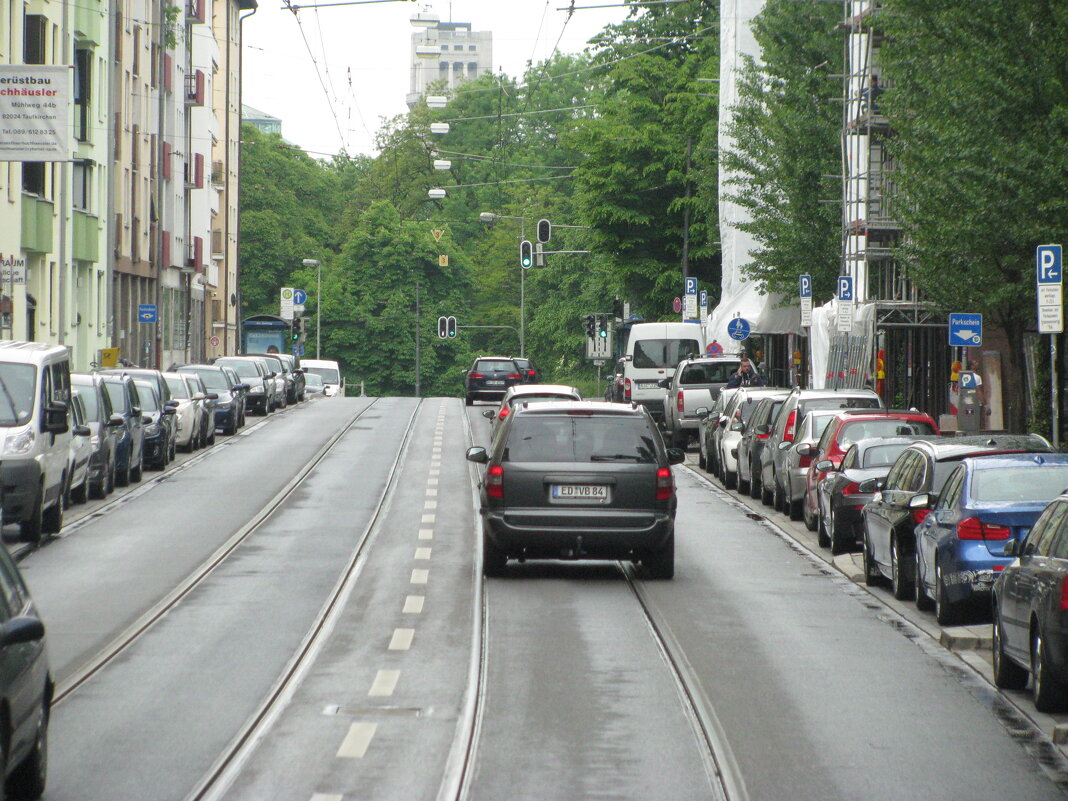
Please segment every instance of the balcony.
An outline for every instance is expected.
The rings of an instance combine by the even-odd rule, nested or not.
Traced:
[[[191,106],[203,106],[205,98],[205,73],[198,69],[192,74],[185,76],[186,92],[185,97],[186,105]]]
[[[191,23],[196,23],[205,24],[207,21],[207,0],[189,0],[187,7],[187,21]]]
[[[99,217],[77,210],[73,210],[72,255],[75,260],[97,263],[99,256],[99,244],[100,222]]]
[[[201,273],[204,271],[203,258],[203,237],[193,237],[193,242],[186,245],[186,257],[185,266],[182,268],[183,272],[192,273]]]
[[[221,259],[225,257],[223,231],[216,229],[211,231],[212,253],[212,259]]]
[[[80,44],[90,44],[97,46],[101,44],[101,32],[103,27],[102,16],[100,10],[103,6],[95,6],[84,4],[74,4],[74,27],[76,36]]]
[[[42,253],[52,252],[53,247],[53,226],[54,212],[52,203],[31,195],[23,194],[22,199],[21,241],[23,250]]]
[[[222,187],[225,182],[225,172],[224,161],[218,160],[213,162],[212,167],[211,180],[212,184],[217,187]]]

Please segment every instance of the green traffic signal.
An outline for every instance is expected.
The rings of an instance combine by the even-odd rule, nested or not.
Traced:
[[[531,267],[533,260],[533,252],[532,243],[527,240],[522,240],[520,246],[520,265],[525,269]]]

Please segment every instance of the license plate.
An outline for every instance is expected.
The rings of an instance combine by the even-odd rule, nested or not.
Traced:
[[[564,485],[552,485],[552,497],[559,499],[569,499],[586,500],[607,501],[608,497],[608,486],[604,485],[580,485],[566,484]]]
[[[485,383],[490,386],[503,386],[505,382],[502,380],[487,380]]]
[[[655,381],[647,381],[643,382],[637,382],[637,388],[642,389],[654,389],[659,388],[659,383]]]

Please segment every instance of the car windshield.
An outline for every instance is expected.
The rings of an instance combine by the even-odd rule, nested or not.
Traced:
[[[0,363],[0,426],[14,426],[26,424],[31,418],[36,396],[35,387],[36,369],[33,365],[12,363]]]
[[[509,432],[503,459],[510,462],[611,462],[615,461],[647,464],[656,463],[657,453],[652,434],[642,419],[616,416],[597,417],[586,415],[534,415],[518,418]]]
[[[192,396],[183,378],[179,377],[166,376],[165,379],[170,390],[172,398],[177,399],[187,399]]]
[[[151,384],[147,382],[135,381],[136,386],[142,410],[145,411],[158,411],[158,405],[156,401],[156,397]]]
[[[514,362],[510,360],[479,360],[475,365],[474,372],[495,371],[501,371],[514,372],[517,368]]]
[[[226,365],[235,371],[240,377],[258,377],[261,375],[253,362],[241,361],[227,361]]]
[[[908,443],[902,443],[898,444],[873,446],[864,451],[862,459],[862,469],[871,469],[891,466],[902,452],[908,447]]]
[[[313,373],[307,373],[305,377],[307,387],[322,387],[324,384],[323,379],[320,375]]]
[[[550,393],[526,393],[515,395],[509,399],[509,405],[513,406],[519,403],[524,403],[530,401],[549,401],[578,400],[575,396],[570,394]]]
[[[221,390],[225,391],[231,389],[224,374],[220,370],[210,369],[208,370],[195,370],[181,371],[196,375],[200,377],[204,384],[210,391]]]
[[[340,384],[339,371],[333,368],[323,367],[307,367],[307,375],[315,375],[320,376],[324,383]]]
[[[125,388],[121,382],[113,381],[109,381],[105,379],[104,385],[107,392],[113,408],[118,413],[124,413],[128,411],[127,394]]]
[[[931,435],[937,433],[930,423],[920,420],[886,419],[873,419],[845,423],[839,436],[839,445],[844,450],[857,441],[867,438],[881,438],[898,436]]]
[[[986,468],[973,471],[968,495],[973,501],[994,503],[1009,502],[1048,502],[1068,489],[1068,464],[1041,464],[1032,463],[1024,465],[1000,468]]]
[[[812,427],[812,438],[817,441],[820,436],[827,427],[833,416],[827,415],[820,415],[816,416],[813,416]]]
[[[674,368],[685,358],[693,354],[700,354],[702,349],[697,341],[692,339],[644,339],[635,342],[632,364],[636,368]]]
[[[738,370],[738,362],[724,362],[720,363],[705,363],[691,364],[684,367],[679,380],[680,385],[688,385],[722,383],[729,381],[731,375]]]

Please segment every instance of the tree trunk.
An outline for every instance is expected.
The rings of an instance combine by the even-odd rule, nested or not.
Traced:
[[[1009,344],[1009,357],[1002,362],[1003,412],[1005,429],[1012,433],[1026,433],[1028,414],[1028,400],[1031,388],[1026,386],[1024,326],[1017,322],[1010,322],[1003,325]]]

